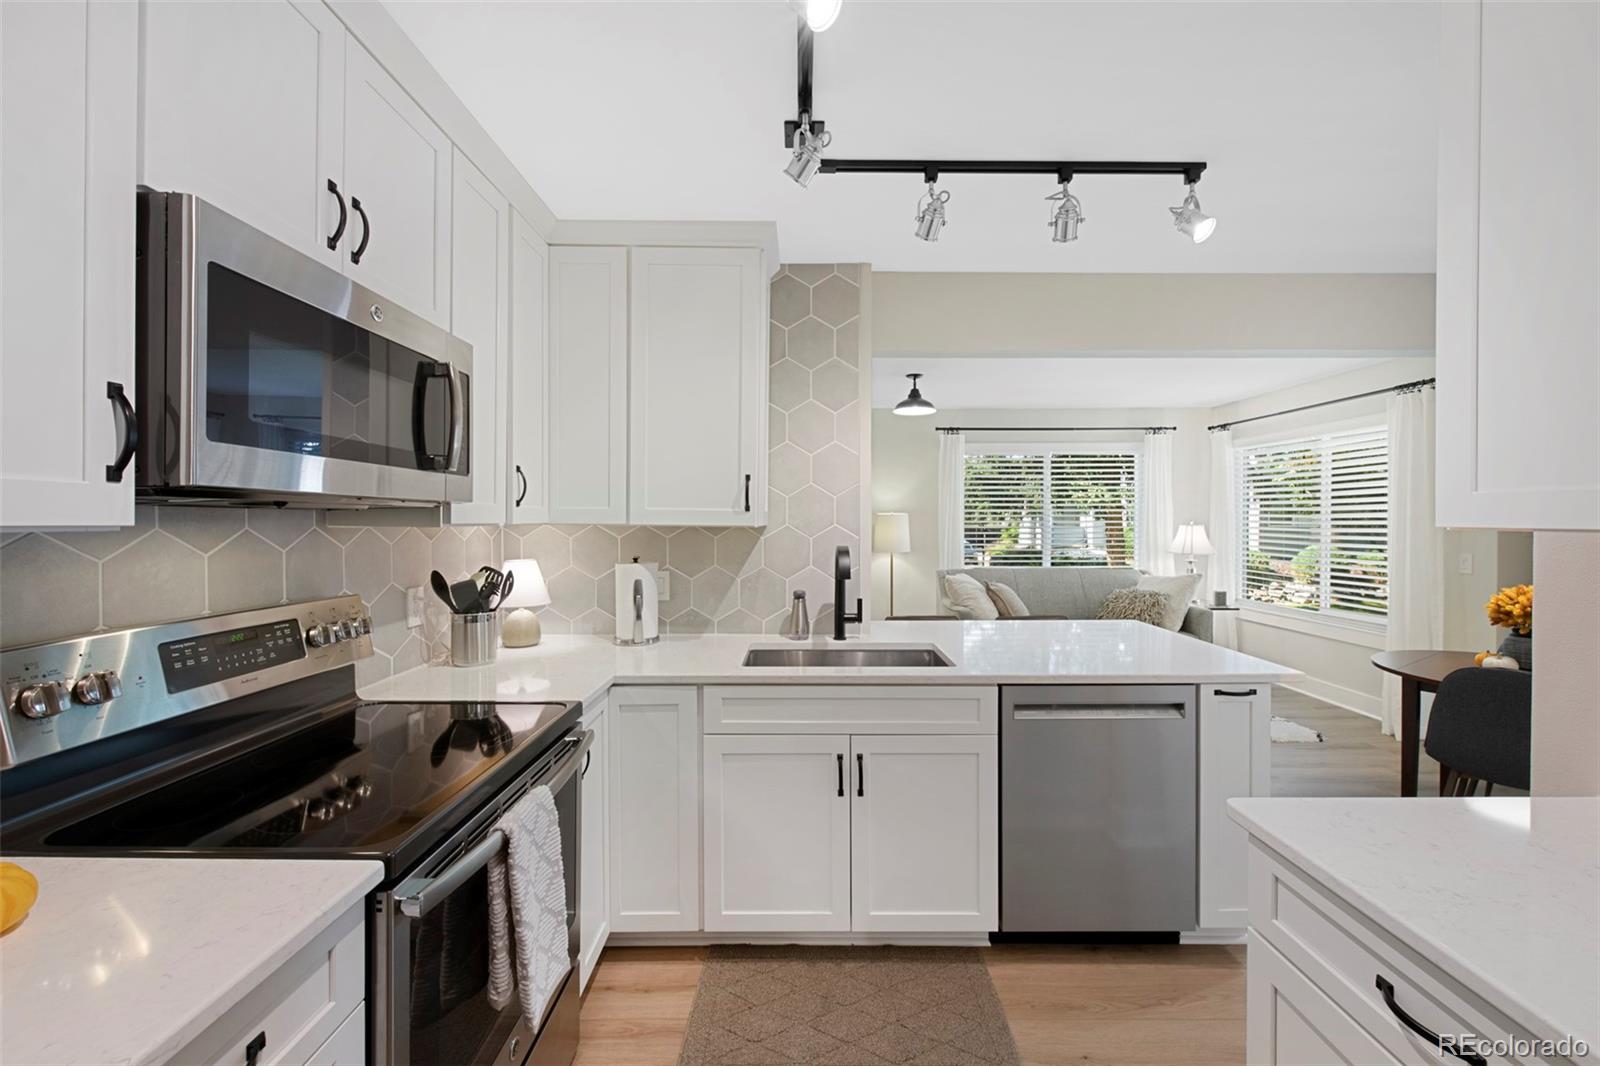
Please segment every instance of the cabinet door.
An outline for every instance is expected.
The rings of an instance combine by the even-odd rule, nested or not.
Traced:
[[[700,929],[699,760],[698,690],[691,687],[655,688],[618,687],[609,697],[611,764],[609,768],[611,925],[614,932],[694,931]]]
[[[449,505],[450,523],[504,523],[508,492],[506,414],[510,329],[510,205],[504,196],[462,155],[455,154],[451,236],[451,332],[471,345],[470,392],[471,413],[469,454],[473,495],[470,501]]]
[[[581,818],[579,905],[579,946],[580,992],[587,987],[609,936],[607,798],[609,743],[606,701],[603,697],[586,711],[584,724],[595,736],[582,771],[581,784]]]
[[[852,929],[861,932],[989,932],[998,928],[998,824],[997,745],[995,736],[853,736],[847,788],[852,797]]]
[[[344,243],[344,270],[350,278],[445,328],[450,327],[452,145],[446,136],[359,43],[350,37],[345,46],[345,191],[352,213]]]
[[[1198,812],[1199,926],[1203,929],[1244,929],[1248,924],[1248,833],[1227,815],[1229,798],[1270,795],[1270,685],[1201,686],[1198,731]]]
[[[253,3],[190,2],[186,0],[146,0],[143,11],[143,133],[140,181],[156,189],[192,193],[307,255],[339,268],[359,231],[348,226],[334,248],[328,245],[340,218],[338,199],[328,188],[330,180],[344,191],[344,104],[345,30],[331,11],[319,0],[263,0]]]
[[[113,382],[134,400],[134,304],[138,11],[132,4],[0,3],[0,235],[0,527],[132,525],[134,471],[130,465],[115,482],[107,466],[117,459],[128,431],[107,388]]]
[[[329,1039],[313,1053],[305,1066],[366,1066],[366,1009],[363,1001],[345,1020]]]
[[[636,523],[747,527],[765,522],[757,507],[765,500],[767,335],[767,287],[759,249],[647,248],[632,249],[629,364],[630,442],[628,521]]]
[[[1254,1066],[1382,1066],[1398,1062],[1387,1050],[1254,930],[1249,933],[1247,980],[1247,1020],[1246,1061]]]
[[[791,932],[843,931],[850,930],[850,800],[846,786],[849,737],[841,735],[705,736],[704,741],[704,926],[707,931],[758,931]]]
[[[549,424],[546,343],[547,332],[546,309],[548,247],[528,222],[513,211],[511,268],[512,272],[512,297],[509,420],[511,451],[509,523],[516,525],[548,521],[547,437]]]
[[[1600,5],[1585,3],[1464,2],[1442,4],[1437,298],[1438,456],[1437,518],[1440,525],[1483,528],[1600,529],[1600,428],[1593,411],[1600,384],[1600,263],[1594,175],[1600,168]],[[1507,432],[1531,413],[1538,419],[1538,433]]]
[[[608,247],[555,247],[550,250],[549,419],[549,521],[559,523],[622,523],[627,521],[627,250]]]

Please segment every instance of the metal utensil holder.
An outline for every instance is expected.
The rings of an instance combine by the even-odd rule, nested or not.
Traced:
[[[451,615],[450,628],[450,658],[453,666],[468,667],[491,664],[496,660],[500,635],[500,617],[497,611],[480,613],[455,613]]]

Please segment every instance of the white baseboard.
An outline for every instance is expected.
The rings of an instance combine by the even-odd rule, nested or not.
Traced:
[[[1245,930],[1195,930],[1197,931],[1179,933],[1179,945],[1219,945],[1242,944],[1247,943],[1248,935]]]
[[[1381,698],[1308,675],[1304,675],[1292,684],[1279,683],[1281,687],[1334,705],[1374,719],[1381,719]]]
[[[988,935],[980,933],[966,934],[860,933],[843,932],[833,933],[723,933],[698,931],[675,933],[613,933],[607,941],[607,946],[689,946],[731,944],[776,944],[866,946],[882,945],[987,947],[990,943]]]

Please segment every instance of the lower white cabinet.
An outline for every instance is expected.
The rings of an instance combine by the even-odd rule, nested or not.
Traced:
[[[580,993],[587,987],[609,936],[610,922],[608,860],[609,845],[607,799],[609,744],[609,727],[606,696],[590,703],[584,714],[583,726],[593,733],[594,738],[581,773],[580,792],[581,820],[579,895],[579,947]]]
[[[671,932],[700,930],[700,765],[699,690],[693,687],[624,687],[612,688],[608,703],[610,759],[608,768],[611,932]]]
[[[1258,934],[1252,933],[1249,938],[1247,988],[1247,1061],[1254,1066],[1377,1066],[1399,1062]]]
[[[306,1066],[362,1066],[366,1061],[366,1046],[367,1036],[366,1013],[364,1002],[350,1014],[334,1033],[308,1060]]]
[[[1201,930],[1239,931],[1248,925],[1248,833],[1227,815],[1229,798],[1270,795],[1270,751],[1271,690],[1269,684],[1235,686],[1201,685],[1198,727],[1198,925]]]

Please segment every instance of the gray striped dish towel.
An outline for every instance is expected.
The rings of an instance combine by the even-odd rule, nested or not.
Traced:
[[[523,1016],[531,1029],[537,1030],[546,1008],[570,968],[566,898],[559,818],[553,794],[548,787],[540,786],[529,791],[502,816],[496,826],[506,837],[507,845],[488,865],[490,959],[488,997],[494,1009],[503,1009],[518,995]]]

